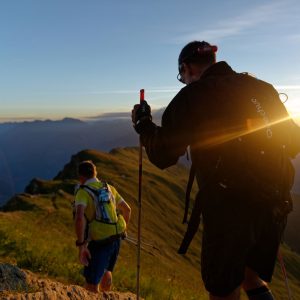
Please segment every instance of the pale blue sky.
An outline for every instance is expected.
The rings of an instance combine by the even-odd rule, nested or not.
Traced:
[[[182,47],[191,40],[204,40],[219,45],[218,60],[225,60],[238,71],[247,71],[275,85],[280,91],[288,93],[289,99],[287,105],[291,110],[300,112],[300,2],[296,0],[253,1],[233,0],[222,1],[128,0],[80,0],[0,0],[0,121],[22,118],[53,118],[90,116],[113,111],[131,111],[132,105],[138,101],[140,87],[146,89],[146,98],[154,108],[166,106],[182,85],[176,80],[177,70],[177,57]]]

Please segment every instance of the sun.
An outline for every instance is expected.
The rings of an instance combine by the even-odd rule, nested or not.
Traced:
[[[284,103],[286,108],[288,111],[291,117],[298,123],[300,123],[300,100],[298,101],[289,101],[289,100],[285,103]]]
[[[278,86],[277,89],[280,94],[280,97],[285,106],[289,113],[292,118],[299,123],[300,123],[300,85],[295,85],[297,86]],[[285,95],[287,94],[288,98],[287,100]]]

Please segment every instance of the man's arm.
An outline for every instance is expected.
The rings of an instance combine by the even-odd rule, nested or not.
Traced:
[[[83,242],[85,239],[85,232],[86,222],[84,214],[85,208],[85,206],[80,204],[76,206],[75,223],[75,229],[78,243],[79,242]]]
[[[166,109],[162,117],[162,126],[156,126],[152,121],[147,120],[141,128],[140,134],[142,143],[145,147],[149,160],[158,167],[162,169],[166,168],[177,163],[179,157],[183,155],[191,141],[191,132],[189,108],[188,102],[189,100],[186,90],[181,90],[170,103]]]
[[[125,221],[127,226],[128,226],[128,224],[130,220],[131,213],[131,209],[129,205],[123,200],[121,201],[117,204],[117,208],[121,213]]]
[[[85,207],[84,205],[79,204],[76,206],[75,223],[75,228],[78,244],[84,243],[82,245],[78,246],[79,248],[79,259],[81,263],[82,264],[86,266],[87,266],[91,257],[90,253],[87,247],[87,242],[83,243],[85,240],[85,236],[86,220],[84,215]]]

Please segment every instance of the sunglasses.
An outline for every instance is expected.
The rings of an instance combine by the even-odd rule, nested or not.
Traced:
[[[177,76],[177,80],[181,82],[181,83],[185,83],[183,78],[182,77],[181,73],[182,74],[184,70],[184,68],[183,64],[180,64],[178,68],[179,72]]]

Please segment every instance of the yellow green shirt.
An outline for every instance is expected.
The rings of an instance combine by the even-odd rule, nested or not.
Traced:
[[[117,224],[115,225],[103,223],[95,220],[95,207],[93,197],[87,191],[82,188],[80,188],[76,194],[75,199],[75,205],[81,205],[85,206],[85,215],[89,223],[89,234],[88,238],[91,240],[102,240],[109,237],[113,235],[119,234],[125,231],[126,227],[126,223],[122,215],[119,214],[118,217]],[[112,185],[108,185],[108,188],[113,195],[113,199],[114,205],[110,205],[110,209],[115,209],[115,207],[124,200]],[[95,189],[100,189],[103,187],[103,183],[96,178],[92,178],[88,180],[83,184]]]

